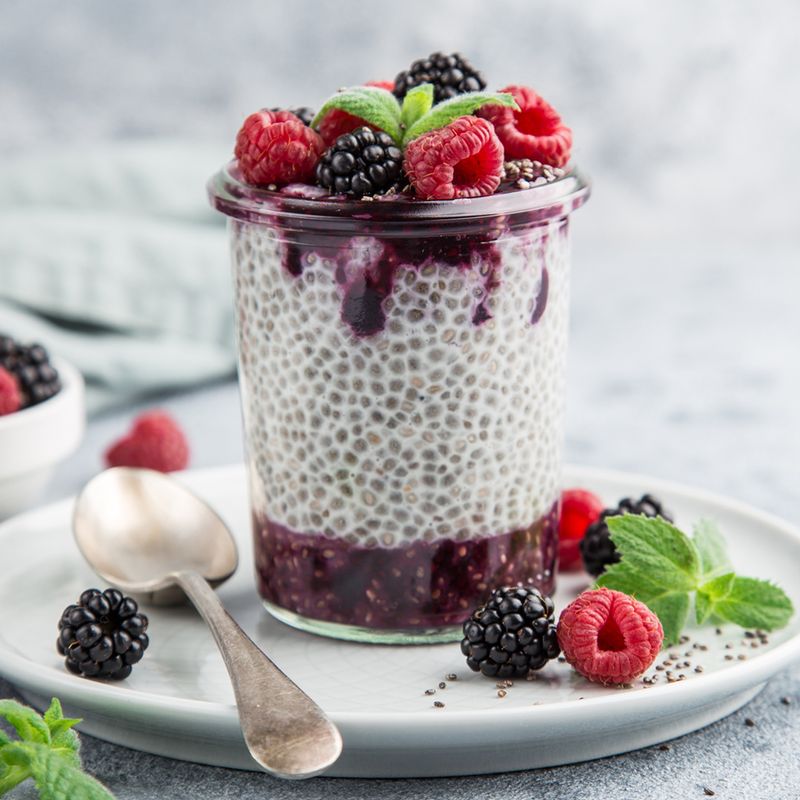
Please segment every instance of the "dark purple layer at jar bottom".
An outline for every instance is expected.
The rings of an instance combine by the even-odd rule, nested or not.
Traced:
[[[297,533],[260,515],[254,515],[256,570],[260,594],[266,601],[302,616],[326,622],[379,629],[423,629],[461,624],[494,587],[530,583],[548,595],[553,592],[559,510],[556,504],[546,515],[525,529],[469,541],[440,540],[432,542],[419,541],[407,546],[366,548],[321,535]]]

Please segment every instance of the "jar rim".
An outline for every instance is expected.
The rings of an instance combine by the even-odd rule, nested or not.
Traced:
[[[211,206],[227,216],[250,222],[271,222],[305,218],[336,220],[341,224],[346,218],[357,222],[411,223],[418,222],[449,221],[453,222],[496,218],[500,216],[534,215],[539,222],[566,216],[585,202],[590,192],[590,182],[574,167],[562,177],[547,184],[482,197],[435,201],[413,199],[397,196],[377,198],[372,201],[316,198],[254,187],[243,181],[236,160],[232,160],[211,177],[206,186]]]

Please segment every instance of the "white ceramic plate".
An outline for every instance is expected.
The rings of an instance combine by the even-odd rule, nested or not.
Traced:
[[[319,702],[341,728],[345,751],[329,774],[339,776],[390,777],[460,775],[526,769],[587,760],[647,746],[690,732],[733,712],[758,693],[765,681],[800,655],[800,618],[762,644],[735,628],[690,630],[690,641],[672,650],[678,657],[673,676],[684,674],[686,679],[667,685],[663,670],[654,686],[612,689],[591,685],[563,664],[552,662],[532,681],[519,681],[501,698],[494,682],[467,670],[457,644],[397,647],[338,642],[295,631],[269,618],[254,592],[245,480],[241,466],[183,474],[180,479],[213,504],[234,530],[241,546],[242,564],[238,574],[219,590],[224,602],[243,627],[306,692]],[[52,695],[60,696],[71,714],[84,717],[83,730],[104,739],[148,752],[204,763],[256,770],[245,748],[224,667],[203,624],[190,608],[148,609],[152,647],[124,684],[110,685],[74,677],[65,671],[54,647],[57,621],[63,608],[97,580],[82,561],[70,534],[71,502],[67,501],[12,519],[0,527],[0,560],[4,574],[0,595],[0,673],[21,688],[26,698],[41,708]],[[719,521],[729,542],[734,562],[745,574],[777,580],[800,606],[797,570],[800,563],[800,533],[776,518],[721,498],[641,476],[573,468],[567,471],[565,484],[591,487],[610,504],[624,496],[654,491],[685,527],[703,515]],[[587,579],[562,580],[556,607],[563,607]],[[450,672],[459,676],[442,690],[437,687]]]

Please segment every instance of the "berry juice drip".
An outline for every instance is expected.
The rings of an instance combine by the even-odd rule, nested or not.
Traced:
[[[497,240],[507,231],[507,226],[491,220],[475,232],[416,238],[410,235],[389,237],[369,236],[346,240],[344,244],[333,236],[304,234],[299,237],[282,231],[281,262],[284,269],[295,278],[302,276],[304,261],[310,257],[330,257],[336,261],[335,274],[342,293],[341,318],[355,335],[361,337],[374,336],[384,329],[386,320],[383,304],[392,291],[398,269],[411,267],[418,270],[433,262],[444,263],[460,271],[479,270],[482,277],[483,290],[475,305],[472,315],[472,324],[478,326],[492,318],[489,301],[501,284],[502,256]],[[533,326],[541,319],[547,305],[549,281],[548,269],[543,266],[540,290],[535,300],[530,322]],[[536,248],[540,262],[544,264],[548,236],[545,232],[525,247]]]

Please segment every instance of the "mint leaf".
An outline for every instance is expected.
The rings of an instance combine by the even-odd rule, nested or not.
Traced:
[[[676,644],[688,616],[691,592],[695,592],[695,612],[697,623],[701,624],[713,616],[744,627],[771,630],[785,626],[795,612],[791,600],[779,587],[767,581],[737,576],[732,570],[723,539],[714,523],[707,521],[697,522],[692,539],[661,518],[652,518],[640,515],[623,515],[606,519],[612,541],[620,555],[620,561],[609,566],[596,582],[597,586],[610,588],[636,597],[658,615],[664,630],[666,644]]]
[[[2,699],[0,703],[0,718],[4,719],[14,728],[21,740],[28,742],[50,744],[50,734],[48,726],[34,710],[10,699]]]
[[[698,624],[705,622],[714,612],[714,605],[728,596],[732,588],[735,577],[734,572],[729,572],[705,583],[698,588],[695,602],[696,610],[696,619]]]
[[[401,123],[404,129],[408,129],[419,119],[429,112],[433,105],[434,91],[433,84],[425,83],[417,86],[408,91],[404,98],[401,109]]]
[[[390,135],[395,142],[400,144],[402,140],[400,104],[391,92],[377,87],[360,86],[344,89],[330,97],[322,106],[312,121],[312,127],[316,128],[327,113],[333,109],[339,109],[359,118]]]
[[[28,767],[38,789],[40,800],[93,800],[113,800],[113,797],[104,786],[94,779],[82,772],[80,768],[65,760],[56,752],[44,745],[30,744],[16,746],[28,749]]]
[[[698,582],[700,558],[690,539],[678,529],[659,517],[653,518],[642,515],[625,514],[607,519],[612,541],[629,567],[641,573],[642,579],[673,592],[686,592],[694,590]]]
[[[685,592],[665,592],[659,596],[646,599],[642,597],[638,598],[654,612],[661,622],[664,633],[664,646],[670,646],[678,643],[689,614],[690,602],[690,595]]]
[[[405,132],[402,144],[406,144],[424,133],[446,126],[458,118],[469,115],[482,106],[489,104],[500,105],[517,109],[518,107],[512,95],[507,93],[473,92],[462,94],[436,104],[430,111],[415,121]]]
[[[732,564],[727,553],[727,549],[724,539],[720,533],[717,524],[710,520],[700,520],[695,524],[693,532],[693,542],[700,557],[700,573],[706,578],[732,571]]]
[[[30,772],[25,768],[16,766],[10,767],[0,764],[0,798],[12,789],[30,777]]]
[[[52,698],[50,706],[44,714],[43,719],[50,731],[51,747],[66,751],[65,758],[75,754],[76,760],[79,749],[79,740],[76,732],[72,728],[79,723],[81,719],[69,718],[64,718],[60,701],[56,698]]]
[[[0,700],[0,718],[5,719],[16,731],[20,738],[15,741],[0,730],[0,797],[28,778],[34,778],[41,800],[113,800],[113,796],[98,782],[81,771],[78,736],[72,728],[81,720],[65,718],[59,701],[54,697],[47,711],[40,717],[34,710],[12,700]]]
[[[792,617],[794,610],[791,600],[779,587],[767,581],[744,577],[735,576],[729,592],[725,597],[714,603],[713,613],[724,620],[734,623],[744,628],[757,628],[770,631],[785,626]]]

